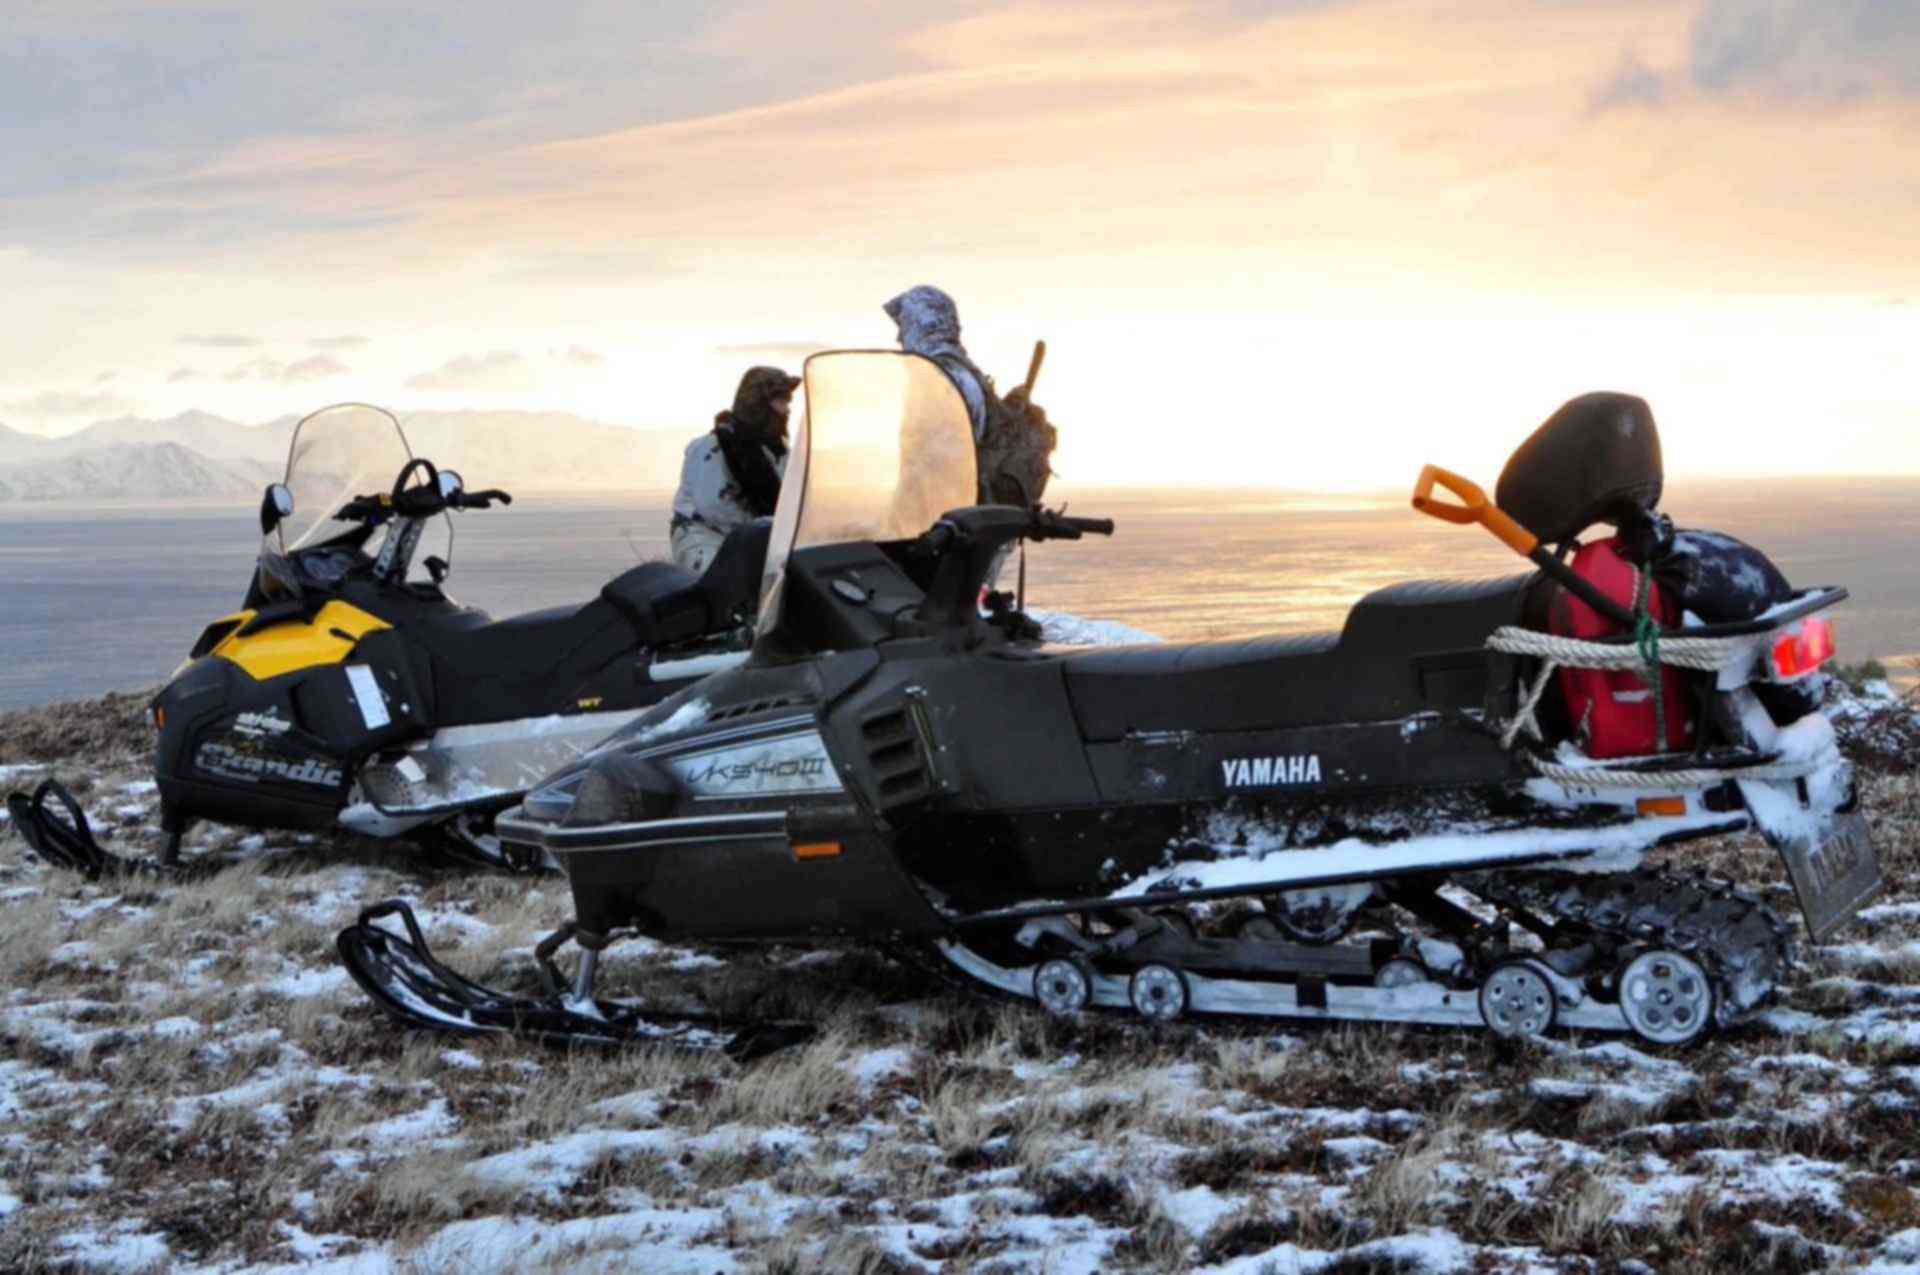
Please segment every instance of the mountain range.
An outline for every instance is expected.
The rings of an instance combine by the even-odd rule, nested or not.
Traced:
[[[258,425],[241,424],[197,410],[164,419],[123,418],[99,422],[70,435],[50,439],[0,425],[0,502],[218,500],[256,498],[264,485],[282,477],[296,418],[286,417]],[[678,481],[681,454],[692,432],[628,429],[557,412],[462,411],[417,413],[401,418],[412,453],[461,472],[471,486],[542,491],[625,491],[670,488]]]

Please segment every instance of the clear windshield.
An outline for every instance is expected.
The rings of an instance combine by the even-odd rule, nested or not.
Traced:
[[[412,455],[398,420],[387,411],[370,405],[350,403],[326,407],[302,419],[294,430],[284,482],[293,494],[293,512],[269,540],[269,547],[283,553],[303,547],[333,532],[329,525],[338,509],[354,496],[388,491]]]
[[[923,357],[896,351],[835,351],[810,356],[804,367],[805,411],[793,441],[772,528],[759,616],[762,632],[777,624],[779,586],[791,551],[811,545],[910,538],[928,530],[943,512],[977,503],[977,461],[970,418],[962,396],[938,365]]]

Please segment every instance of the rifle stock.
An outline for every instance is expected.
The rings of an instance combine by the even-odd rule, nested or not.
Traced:
[[[1046,352],[1046,341],[1036,340],[1026,378],[1021,388],[1022,396],[1029,399],[1033,388],[1043,364]]]

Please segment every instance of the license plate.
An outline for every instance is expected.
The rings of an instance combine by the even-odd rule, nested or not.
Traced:
[[[1778,844],[1793,881],[1812,941],[1823,944],[1884,888],[1882,868],[1871,842],[1866,820],[1858,811],[1835,816],[1824,838],[1792,838]]]

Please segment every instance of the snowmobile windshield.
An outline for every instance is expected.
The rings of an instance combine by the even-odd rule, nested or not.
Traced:
[[[759,630],[769,633],[778,623],[780,584],[792,551],[822,544],[907,539],[928,530],[945,511],[977,504],[978,478],[973,431],[964,398],[937,363],[921,356],[895,351],[831,351],[809,357],[803,371],[805,410],[793,440],[773,522],[761,597]]]
[[[269,538],[269,545],[292,553],[338,530],[329,525],[340,508],[355,496],[388,491],[412,455],[398,419],[383,409],[362,404],[341,404],[322,409],[300,420],[293,433],[284,483],[293,494],[293,512]]]
[[[259,584],[267,594],[300,593],[299,575],[288,562],[289,555],[341,530],[332,519],[353,496],[388,491],[412,455],[398,420],[388,411],[368,405],[349,403],[322,408],[299,421],[292,435],[284,484],[292,495],[292,512],[264,537],[260,557]]]

